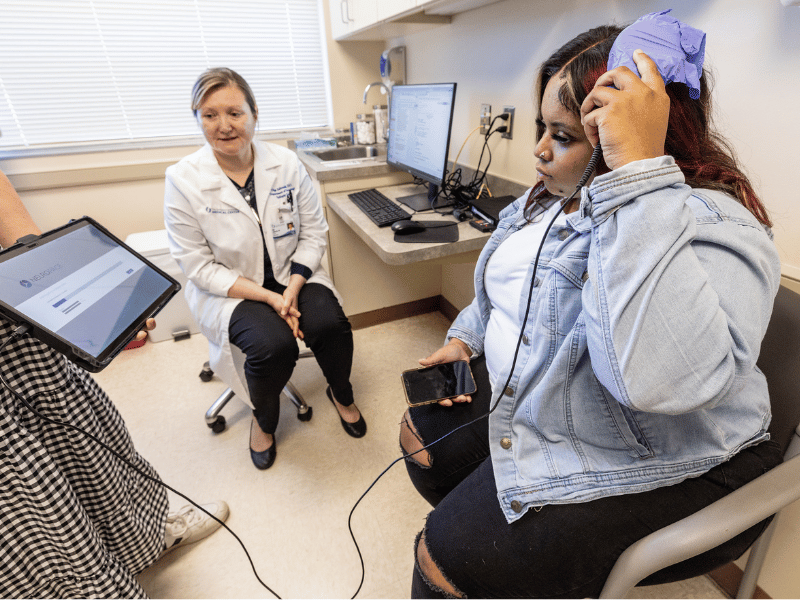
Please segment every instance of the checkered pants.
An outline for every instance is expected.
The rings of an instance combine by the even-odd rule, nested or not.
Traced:
[[[121,597],[130,598],[147,596],[133,576],[157,559],[163,546],[168,503],[164,488],[130,470],[128,466],[80,433],[41,421],[0,383],[0,597]],[[159,478],[153,468],[136,452],[120,414],[89,374],[37,341],[28,337],[9,344],[0,354],[0,369],[7,382],[42,414],[56,421],[66,421],[91,433],[149,475]],[[0,344],[7,339],[13,327],[0,317]]]

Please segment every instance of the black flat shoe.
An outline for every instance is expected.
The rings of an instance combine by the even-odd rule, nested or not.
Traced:
[[[344,420],[340,414],[340,420],[343,427],[347,434],[355,438],[362,438],[366,433],[367,429],[367,425],[362,415],[360,415],[359,420],[354,423],[350,423]],[[330,386],[325,391],[329,399],[336,409],[336,405],[333,398]],[[338,408],[337,413],[338,415]]]
[[[256,468],[262,470],[266,470],[272,466],[276,457],[276,441],[273,434],[273,444],[267,449],[260,452],[254,451],[251,447],[250,450],[251,459]],[[251,431],[252,429],[252,421],[251,423]]]

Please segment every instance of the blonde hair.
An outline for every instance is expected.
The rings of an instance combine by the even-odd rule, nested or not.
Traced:
[[[249,85],[243,77],[231,69],[222,67],[208,69],[199,76],[193,87],[192,92],[191,109],[196,119],[199,110],[206,97],[211,93],[222,88],[232,86],[238,88],[243,94],[254,116],[257,115],[257,108],[254,95]]]

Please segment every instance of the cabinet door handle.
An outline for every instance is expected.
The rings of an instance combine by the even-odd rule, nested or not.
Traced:
[[[340,15],[341,19],[344,24],[348,24],[351,20],[349,16],[349,4],[348,0],[341,0],[340,5]],[[342,10],[346,8],[346,10]]]

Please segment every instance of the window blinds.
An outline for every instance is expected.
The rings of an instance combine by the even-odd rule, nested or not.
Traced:
[[[329,126],[331,119],[321,0],[1,0],[0,23],[0,151],[102,142],[123,142],[199,135],[199,128],[190,110],[191,87],[199,74],[208,67],[227,66],[239,72],[253,88],[259,108],[259,132],[286,131]]]

